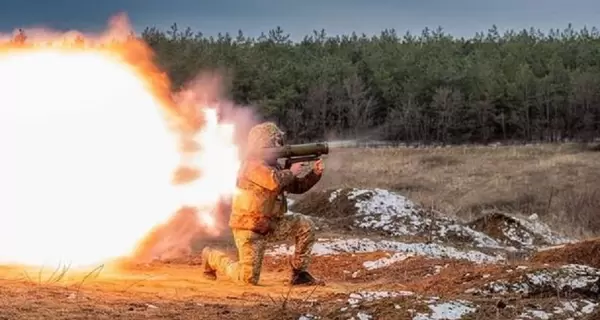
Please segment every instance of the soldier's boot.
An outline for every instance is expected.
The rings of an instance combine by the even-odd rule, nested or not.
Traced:
[[[210,267],[209,260],[209,256],[211,252],[211,250],[209,247],[205,247],[202,251],[201,257],[202,263],[201,267],[203,273],[203,277],[209,280],[216,280],[216,270],[215,270]]]
[[[290,280],[291,285],[324,285],[324,281],[317,279],[311,275],[308,271],[302,270],[293,269],[292,272],[291,282]]]

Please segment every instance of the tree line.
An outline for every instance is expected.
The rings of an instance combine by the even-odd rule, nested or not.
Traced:
[[[203,70],[224,70],[230,74],[231,82],[228,91],[232,100],[239,104],[255,106],[264,118],[273,120],[280,124],[295,141],[307,141],[331,137],[380,139],[394,141],[430,143],[465,143],[469,142],[590,140],[600,136],[600,32],[597,28],[576,30],[570,25],[563,30],[551,30],[547,33],[534,29],[500,33],[495,26],[470,38],[456,38],[440,29],[425,29],[419,34],[397,34],[395,30],[385,30],[375,36],[353,33],[346,35],[327,35],[323,29],[294,42],[280,27],[254,38],[245,36],[241,30],[235,35],[206,36],[189,28],[181,30],[175,23],[168,31],[147,27],[140,36],[155,52],[158,65],[168,73],[175,87],[179,87]]]

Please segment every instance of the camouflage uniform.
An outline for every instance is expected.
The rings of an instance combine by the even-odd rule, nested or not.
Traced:
[[[238,250],[239,262],[232,261],[224,253],[208,248],[203,249],[204,272],[209,278],[216,278],[217,273],[223,274],[238,282],[256,285],[259,280],[262,263],[267,242],[282,240],[292,237],[295,239],[295,252],[290,262],[293,270],[291,284],[313,284],[317,282],[306,270],[310,260],[310,255],[315,239],[313,222],[306,216],[298,214],[287,214],[287,205],[286,192],[297,194],[305,193],[321,179],[321,173],[313,170],[303,177],[297,177],[289,170],[282,169],[276,162],[277,159],[267,160],[253,156],[248,156],[241,166],[238,178],[239,193],[234,197],[229,225],[232,229],[235,243]],[[254,150],[283,145],[283,134],[275,124],[268,122],[256,126],[250,131],[248,142],[249,149]]]

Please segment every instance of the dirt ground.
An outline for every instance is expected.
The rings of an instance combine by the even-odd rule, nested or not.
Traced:
[[[588,265],[596,268],[600,268],[600,238],[596,238],[572,244],[569,244],[552,249],[542,251],[532,257],[532,261],[543,263],[583,264]]]
[[[285,261],[270,259],[265,260],[265,269],[259,286],[245,286],[236,284],[226,279],[215,282],[202,278],[198,266],[178,263],[156,263],[132,266],[119,270],[108,268],[99,272],[70,272],[60,279],[48,271],[41,275],[33,270],[26,271],[21,267],[5,267],[0,270],[0,319],[170,319],[239,319],[243,318],[256,319],[278,319],[287,312],[292,319],[297,319],[301,309],[314,305],[314,300],[333,301],[337,295],[346,295],[357,289],[374,288],[383,286],[377,280],[370,281],[346,282],[343,272],[326,273],[325,270],[338,270],[345,265],[360,265],[360,260],[379,257],[384,254],[370,254],[359,258],[335,257],[335,266],[322,259],[316,259],[313,269],[327,281],[326,286],[290,288],[287,284],[289,273]]]
[[[414,319],[415,313],[426,310],[428,306],[414,296],[400,296],[365,302],[355,309],[349,307],[349,296],[365,291],[394,292],[411,292],[418,296],[451,300],[464,299],[475,303],[480,307],[464,319],[517,319],[524,309],[556,308],[567,299],[591,299],[597,302],[599,297],[580,297],[576,294],[545,290],[526,296],[511,293],[504,295],[466,293],[494,281],[516,282],[527,272],[563,266],[572,263],[600,267],[598,239],[539,252],[530,259],[519,258],[504,264],[476,264],[468,261],[414,257],[374,270],[367,270],[362,263],[390,256],[388,252],[350,253],[314,257],[310,271],[327,282],[325,286],[290,288],[287,284],[290,271],[286,259],[278,256],[266,256],[260,286],[240,286],[226,279],[211,281],[202,279],[197,251],[207,244],[231,250],[231,239],[203,239],[187,258],[114,266],[86,272],[69,270],[66,275],[49,270],[42,272],[17,266],[0,266],[0,319],[295,319],[311,320],[310,314],[318,314],[321,319]],[[332,153],[326,160],[327,174],[316,190],[347,187],[376,187],[399,191],[409,198],[450,215],[478,217],[482,209],[496,208],[511,212],[535,213],[572,234],[590,234],[598,225],[598,180],[600,153],[564,147],[531,147],[461,148],[457,147],[426,150],[395,149],[345,150]],[[354,208],[345,202],[323,207],[330,200],[313,198],[314,201],[303,201],[305,210],[328,220],[329,225],[348,225],[348,213]],[[478,220],[474,228],[493,235],[500,233],[488,220]],[[375,237],[375,231],[348,228],[342,234],[357,237]],[[600,319],[598,310],[580,318],[568,313],[555,316],[551,319]],[[184,224],[176,224],[178,231],[194,239],[195,234]],[[335,237],[338,229],[322,230],[318,237]],[[357,317],[357,311],[369,313],[373,318]],[[318,192],[305,197],[319,197]]]
[[[360,254],[348,254],[314,257],[311,272],[327,281],[325,286],[289,288],[286,281],[289,276],[286,258],[266,257],[260,286],[240,286],[226,279],[212,281],[202,278],[195,258],[188,262],[154,263],[115,268],[107,267],[99,272],[72,272],[61,278],[47,271],[43,274],[15,266],[0,268],[0,319],[297,319],[304,314],[315,313],[326,314],[320,319],[349,319],[341,311],[351,293],[363,291],[405,291],[451,299],[463,297],[466,289],[481,286],[485,282],[518,278],[524,271],[515,267],[527,265],[529,269],[546,268],[551,264],[544,262],[521,262],[511,265],[478,265],[470,262],[432,259],[414,257],[377,270],[364,270],[362,262],[381,258],[387,254],[381,252]],[[482,307],[469,319],[484,319],[493,314],[495,319],[514,319],[516,311],[502,310],[497,305],[551,303],[554,298],[534,297],[521,301],[518,297],[508,296],[500,298],[480,296],[477,301]],[[410,298],[398,297],[365,304],[361,308],[378,313],[375,319],[413,319],[407,310],[418,310],[423,307]],[[510,268],[516,272],[507,273]]]

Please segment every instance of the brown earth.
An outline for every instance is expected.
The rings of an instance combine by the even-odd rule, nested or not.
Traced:
[[[365,290],[411,291],[419,294],[439,296],[444,299],[464,298],[482,307],[468,319],[514,319],[527,306],[552,306],[560,302],[559,297],[536,297],[524,299],[465,295],[465,290],[478,287],[495,280],[514,280],[525,272],[541,268],[556,267],[565,263],[582,263],[598,267],[598,240],[538,253],[531,261],[514,261],[512,265],[478,265],[462,261],[428,259],[416,257],[377,270],[364,270],[362,262],[383,257],[387,253],[350,254],[328,257],[315,257],[311,268],[314,274],[326,280],[327,285],[313,288],[291,288],[285,283],[289,276],[289,268],[284,258],[267,257],[260,287],[237,286],[228,280],[208,281],[202,278],[198,269],[199,258],[192,252],[187,252],[188,257],[171,259],[166,263],[133,264],[118,270],[107,268],[98,273],[72,273],[67,276],[58,276],[17,267],[0,267],[0,319],[285,319],[298,319],[300,315],[308,313],[322,315],[321,319],[347,319],[356,315],[356,309],[343,311],[350,293]],[[507,147],[458,147],[435,149],[392,148],[388,149],[354,149],[334,150],[325,160],[326,174],[316,189],[361,188],[379,187],[395,190],[429,208],[467,218],[478,218],[487,209],[524,213],[538,213],[543,221],[549,221],[559,230],[575,235],[595,234],[599,229],[600,188],[597,182],[600,177],[600,153],[581,150],[574,146],[559,146]],[[410,296],[363,303],[359,309],[375,315],[375,319],[412,319],[414,312],[408,310],[425,311],[425,305]],[[351,201],[320,207],[329,200],[319,197],[318,193],[308,193],[303,197],[317,197],[298,211],[310,210],[342,227],[354,209]],[[206,240],[230,248],[230,239],[218,238]],[[191,235],[184,222],[179,230]],[[527,265],[529,270],[515,269],[516,265]],[[481,226],[491,233],[493,224]],[[598,311],[587,319],[600,318]]]
[[[308,313],[325,315],[324,319],[346,319],[341,311],[350,293],[360,291],[411,291],[419,294],[436,296],[446,299],[465,297],[464,291],[498,279],[515,279],[524,273],[543,266],[538,263],[529,263],[529,270],[517,270],[515,266],[477,265],[469,262],[431,259],[416,257],[377,270],[364,270],[362,262],[378,259],[387,254],[382,252],[363,254],[351,254],[315,257],[311,269],[314,274],[326,280],[327,286],[290,288],[287,284],[289,271],[285,257],[267,257],[260,286],[238,286],[228,280],[210,281],[202,278],[197,266],[186,264],[190,261],[130,265],[116,269],[108,267],[100,273],[73,273],[60,279],[50,277],[47,272],[43,275],[17,267],[0,268],[0,319],[244,319],[297,319],[302,314]],[[360,308],[378,313],[377,319],[410,319],[407,309],[410,305],[416,310],[422,310],[424,304],[409,297],[400,297],[366,304]],[[497,299],[478,297],[478,303],[493,309]],[[405,306],[401,314],[396,309],[398,304]],[[478,316],[472,319],[485,319]]]
[[[495,239],[506,241],[511,241],[505,235],[502,229],[505,224],[512,225],[516,224],[516,221],[510,217],[506,215],[496,213],[492,213],[479,218],[469,223],[468,222],[468,226],[475,230],[482,232],[486,234]]]
[[[315,222],[321,230],[325,230],[337,232],[354,232],[356,228],[352,227],[352,222],[357,211],[355,205],[357,201],[348,199],[347,195],[352,189],[344,189],[339,191],[339,196],[333,201],[329,201],[331,190],[323,190],[320,192],[311,192],[307,194],[291,206],[290,210],[294,212],[310,215],[317,218]]]
[[[546,250],[539,252],[532,257],[532,261],[541,263],[564,264],[579,264],[586,265],[597,268],[600,268],[600,238],[597,238],[572,244],[568,244],[554,249]]]
[[[286,284],[286,278],[277,273],[265,273],[262,278],[261,285],[256,287],[240,286],[226,280],[216,282],[203,279],[197,266],[153,263],[155,264],[140,265],[116,272],[112,270],[106,270],[98,275],[78,274],[72,273],[69,277],[54,281],[46,281],[49,276],[36,276],[24,277],[22,268],[4,268],[1,273],[0,288],[0,319],[172,319],[238,319],[242,318],[263,319],[270,314],[266,319],[278,319],[279,312],[286,298],[296,304],[312,296],[324,299],[336,293],[346,292],[347,288],[336,283],[329,283],[326,287],[290,289]],[[291,319],[299,315],[291,311]]]

